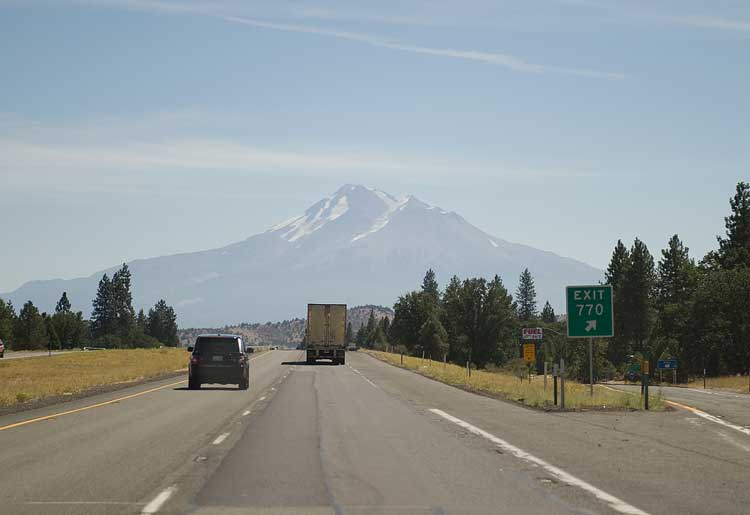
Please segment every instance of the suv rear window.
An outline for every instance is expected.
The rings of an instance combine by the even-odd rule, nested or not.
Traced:
[[[238,340],[234,338],[198,338],[196,342],[194,353],[200,355],[217,355],[233,353],[237,353],[241,352]]]

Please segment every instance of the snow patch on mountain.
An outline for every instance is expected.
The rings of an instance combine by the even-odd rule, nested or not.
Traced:
[[[327,218],[327,221],[331,221],[335,220],[345,214],[349,209],[347,197],[343,195],[338,201],[331,211]]]
[[[351,240],[352,243],[364,238],[381,230],[389,223],[393,214],[398,211],[402,210],[409,201],[410,201],[411,197],[407,197],[401,200],[397,200],[387,194],[388,200],[387,202],[388,208],[385,213],[376,219],[371,227],[365,232],[355,235]],[[377,190],[373,190],[376,194],[377,194]]]

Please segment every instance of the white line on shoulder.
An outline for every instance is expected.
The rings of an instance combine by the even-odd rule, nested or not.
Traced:
[[[648,515],[647,513],[563,470],[546,462],[539,458],[471,424],[453,416],[439,409],[430,409],[431,412],[461,427],[478,436],[485,438],[507,452],[522,460],[539,466],[556,478],[566,484],[577,487],[591,494],[598,499],[604,502],[618,512],[630,515]]]
[[[213,445],[217,445],[223,442],[229,435],[229,433],[224,433],[220,435],[212,442]]]
[[[176,490],[176,484],[167,488],[162,491],[151,501],[144,507],[141,513],[143,515],[148,515],[153,514],[158,512],[160,508],[164,505],[173,494]]]

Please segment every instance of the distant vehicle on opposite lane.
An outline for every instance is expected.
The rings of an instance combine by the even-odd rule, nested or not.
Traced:
[[[201,335],[197,337],[195,345],[186,349],[192,353],[189,364],[189,372],[188,389],[199,389],[204,383],[238,384],[239,389],[245,390],[249,388],[249,361],[244,342],[240,336],[228,334],[218,334],[214,335]]]
[[[4,356],[4,352],[5,348],[4,344],[2,340],[0,340],[0,358],[3,358]]]

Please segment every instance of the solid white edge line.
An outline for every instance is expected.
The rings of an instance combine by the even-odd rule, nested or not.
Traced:
[[[224,433],[220,435],[212,442],[213,445],[217,445],[221,443],[228,437],[230,433]]]
[[[676,401],[672,401],[668,399],[664,399],[664,402],[677,407],[681,408],[705,419],[732,429],[744,434],[750,436],[750,428],[748,428],[730,423],[716,416],[696,408]],[[626,393],[633,395],[638,395],[634,392],[630,392],[625,390],[621,390],[604,386],[604,387],[614,391]]]
[[[730,423],[716,416],[693,407],[665,399],[664,402],[684,409],[696,415],[713,422],[735,430],[744,434],[750,436],[750,428],[748,428]]]
[[[247,410],[243,412],[242,416],[248,416],[251,412],[251,410]]]
[[[648,513],[641,510],[610,494],[527,452],[471,424],[453,416],[439,409],[430,409],[431,412],[478,436],[485,438],[507,452],[522,460],[537,465],[562,482],[579,488],[591,494],[598,499],[602,501],[618,512],[630,515],[648,515]]]
[[[141,512],[142,515],[150,515],[158,512],[160,508],[164,505],[173,494],[176,490],[176,484],[167,488],[162,491],[151,501],[145,506]]]
[[[372,381],[363,374],[358,370],[356,369],[352,369],[352,370],[366,381],[372,386],[375,388],[378,388],[378,386]]]

